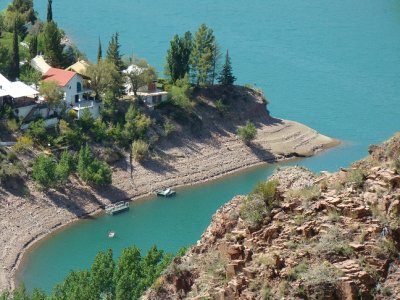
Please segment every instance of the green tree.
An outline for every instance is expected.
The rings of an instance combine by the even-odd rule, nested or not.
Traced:
[[[39,119],[35,121],[30,123],[29,127],[27,132],[29,136],[30,136],[38,143],[43,143],[47,141],[47,133],[44,120],[43,119]]]
[[[170,79],[172,83],[175,83],[178,79],[182,79],[185,75],[189,73],[190,68],[189,65],[190,61],[190,57],[192,50],[192,36],[189,31],[184,34],[182,38],[177,35],[174,36],[170,43],[170,47],[167,52],[166,61],[166,74]]]
[[[102,58],[102,47],[100,38],[99,36],[98,45],[97,59],[97,63],[99,63],[99,62]]]
[[[123,63],[121,54],[120,53],[119,35],[117,31],[115,34],[113,34],[108,46],[106,59],[110,62],[115,66],[118,73],[114,74],[116,75],[113,80],[113,87],[112,91],[115,97],[119,97],[124,94],[125,89],[124,86],[124,80],[122,71],[125,67]]]
[[[126,71],[126,76],[130,84],[130,89],[137,97],[137,92],[139,88],[150,83],[151,82],[156,79],[156,72],[155,68],[149,65],[146,60],[134,58],[133,61],[133,65]]]
[[[103,99],[107,92],[112,93],[113,95],[113,91],[118,90],[120,86],[120,75],[118,71],[113,63],[107,60],[101,60],[96,64],[91,65],[87,68],[86,75],[91,78],[91,86],[98,98]]]
[[[222,70],[218,79],[219,83],[226,86],[233,85],[236,79],[232,72],[231,60],[230,59],[229,55],[228,50],[227,50],[225,58],[225,62],[223,66]]]
[[[84,109],[78,121],[79,126],[82,128],[83,132],[87,132],[88,131],[93,127],[94,121],[94,120],[90,111],[87,107],[86,109]]]
[[[171,87],[169,94],[169,96],[172,102],[173,103],[178,106],[187,111],[191,111],[193,108],[193,106],[190,100],[191,95],[192,91],[192,88],[190,84],[188,74],[186,74],[183,78],[176,81],[175,85]]]
[[[138,289],[140,281],[142,275],[142,271],[140,267],[141,261],[141,257],[140,250],[136,247],[131,247],[123,250],[119,259],[118,260],[116,269],[114,275],[114,279],[116,290],[116,300],[134,299],[138,298],[137,293],[140,297],[141,292]]]
[[[75,165],[75,163],[73,155],[71,154],[66,150],[62,153],[59,163],[56,165],[55,174],[57,181],[63,183],[67,181],[70,174],[74,171]]]
[[[88,145],[82,147],[79,153],[78,165],[77,169],[80,176],[86,183],[96,185],[106,185],[111,184],[112,178],[112,173],[110,167],[105,163],[96,159],[92,158],[92,154]]]
[[[214,65],[216,65],[215,60],[217,56],[216,53],[216,46],[215,37],[212,29],[207,27],[205,24],[201,24],[199,28],[194,37],[192,50],[191,55],[191,73],[192,81],[197,85],[206,85],[212,83],[213,75]]]
[[[249,121],[247,121],[246,125],[237,129],[237,133],[239,137],[244,143],[244,144],[249,145],[252,140],[256,137],[257,132],[255,127],[253,123]]]
[[[14,24],[13,34],[13,38],[12,57],[11,70],[10,74],[10,78],[13,82],[16,78],[19,78],[20,72],[20,66],[19,47],[18,34],[17,29],[17,25],[16,20]]]
[[[113,258],[112,250],[110,249],[106,251],[98,253],[95,258],[91,268],[91,277],[92,283],[94,290],[102,296],[101,298],[110,298],[114,293],[113,275],[115,268],[115,264]]]
[[[42,76],[42,74],[31,67],[26,65],[21,68],[20,79],[20,80],[29,85],[34,85],[37,87]]]
[[[125,119],[124,132],[127,139],[128,143],[132,142],[133,139],[138,138],[142,138],[146,135],[147,130],[151,124],[151,119],[145,115],[141,113],[131,104],[128,109],[125,115]]]
[[[43,154],[40,154],[36,159],[33,165],[32,170],[32,176],[35,181],[41,186],[45,188],[51,187],[56,185],[57,180],[55,172],[56,164],[56,163],[53,158]]]
[[[47,21],[48,23],[53,21],[52,5],[52,0],[48,0],[47,13]]]
[[[35,34],[34,36],[33,34],[29,45],[29,50],[30,58],[34,58],[37,55],[38,51],[38,36]]]
[[[62,283],[57,285],[54,290],[52,299],[63,300],[81,299],[90,300],[97,300],[99,299],[98,295],[91,284],[91,279],[90,272],[86,270],[82,271],[73,271],[69,273]]]
[[[51,20],[51,22],[46,23],[43,33],[43,41],[44,55],[48,62],[52,67],[62,67],[64,59],[63,55],[63,51],[64,47],[61,42],[62,38],[62,35],[55,22]]]
[[[56,81],[42,81],[40,85],[39,90],[40,93],[44,98],[47,103],[48,107],[48,113],[49,115],[51,109],[55,110],[61,106],[64,93],[63,91]]]
[[[33,8],[33,0],[13,0],[11,4],[7,8],[4,13],[3,26],[6,31],[12,32],[16,23],[18,32],[23,39],[26,34],[26,29],[25,24],[28,23],[34,24],[37,18],[35,12]]]
[[[12,59],[11,58],[11,54],[8,48],[3,46],[4,45],[0,45],[0,73],[7,77],[9,77],[11,68],[11,63]]]

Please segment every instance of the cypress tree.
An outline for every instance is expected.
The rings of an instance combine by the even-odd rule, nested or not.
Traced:
[[[37,55],[38,45],[38,37],[37,35],[33,35],[31,41],[29,45],[29,49],[30,57],[33,58]]]
[[[19,51],[18,32],[17,27],[17,23],[15,20],[14,24],[13,35],[13,42],[12,61],[10,73],[10,76],[12,80],[14,80],[19,77],[20,70],[19,69],[19,64],[20,62]]]
[[[219,83],[223,85],[233,85],[236,79],[234,75],[233,77],[232,70],[232,68],[230,59],[229,55],[228,50],[227,50],[225,58],[225,62],[223,66],[222,70],[218,79]]]
[[[123,64],[119,50],[120,46],[119,41],[119,36],[118,32],[114,34],[113,34],[111,39],[109,43],[109,46],[107,50],[107,60],[113,64],[116,68],[118,72],[113,80],[112,88],[111,89],[114,96],[114,97],[118,97],[124,94],[125,92],[123,73],[122,72],[124,68],[124,64]]]
[[[102,47],[100,38],[99,36],[98,47],[97,58],[97,62],[99,62],[102,58]]]
[[[52,0],[48,0],[47,13],[47,22],[51,22],[53,21],[52,6]]]
[[[170,47],[167,52],[166,61],[166,73],[170,78],[172,83],[174,83],[178,80],[184,78],[185,74],[189,73],[189,68],[190,56],[192,49],[192,35],[188,30],[182,38],[177,35],[174,36],[170,43]]]
[[[44,30],[44,52],[45,56],[48,60],[50,65],[53,67],[61,67],[63,63],[64,59],[63,52],[64,47],[61,43],[62,36],[55,22],[53,21],[46,23]]]

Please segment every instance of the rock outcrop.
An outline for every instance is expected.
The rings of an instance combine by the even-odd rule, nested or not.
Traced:
[[[210,225],[197,243],[183,257],[176,259],[154,286],[144,295],[142,299],[299,299],[400,299],[400,263],[399,259],[400,237],[400,135],[398,134],[383,145],[370,147],[370,156],[336,173],[323,172],[317,175],[299,167],[281,169],[269,179],[279,181],[278,191],[279,195],[264,218],[256,224],[249,222],[242,212],[244,203],[252,198],[241,196],[236,197],[216,212]]]

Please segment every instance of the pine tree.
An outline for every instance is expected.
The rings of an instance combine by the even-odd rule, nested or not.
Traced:
[[[31,41],[29,45],[29,49],[30,57],[33,58],[37,55],[38,49],[38,37],[37,35],[33,35]]]
[[[52,0],[48,0],[47,13],[47,22],[51,22],[53,21],[52,6]]]
[[[212,83],[213,78],[214,62],[214,58],[217,58],[216,53],[216,46],[215,37],[211,28],[209,28],[203,23],[199,28],[195,35],[193,43],[193,48],[191,54],[191,77],[193,82],[198,85],[206,85]]]
[[[14,80],[19,77],[20,72],[20,68],[19,64],[20,62],[19,51],[18,32],[17,27],[17,23],[15,20],[14,24],[13,37],[13,42],[12,61],[10,75],[11,80]]]
[[[223,66],[222,70],[218,79],[218,80],[220,84],[228,86],[229,85],[233,85],[236,80],[235,76],[233,76],[231,63],[229,55],[228,50],[227,50],[225,58],[225,62]]]
[[[97,58],[97,62],[99,62],[102,58],[102,47],[100,38],[99,36],[98,47]]]

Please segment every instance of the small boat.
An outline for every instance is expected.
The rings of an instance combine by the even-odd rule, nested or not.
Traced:
[[[105,208],[105,210],[107,214],[111,214],[112,215],[123,211],[129,209],[129,202],[121,201],[116,203],[108,205]]]
[[[162,190],[158,190],[156,191],[156,195],[166,197],[172,196],[176,194],[176,191],[175,191],[170,188],[169,188]]]
[[[109,231],[108,234],[109,239],[110,238],[114,238],[116,234],[114,231]]]

